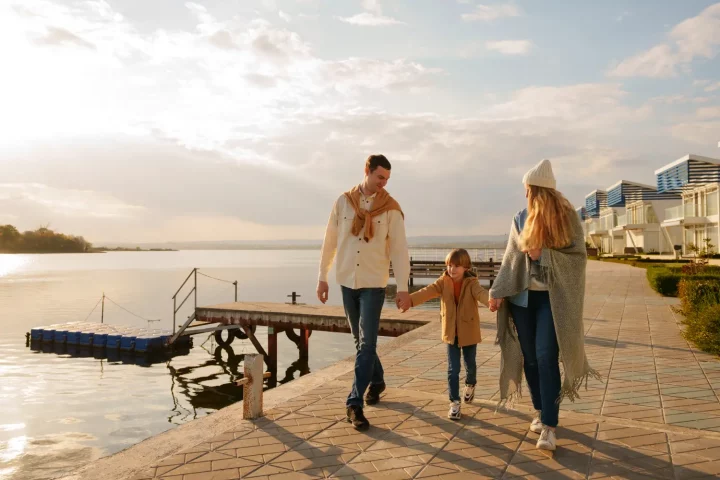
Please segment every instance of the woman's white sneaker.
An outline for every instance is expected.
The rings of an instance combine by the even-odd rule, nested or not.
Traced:
[[[544,450],[554,451],[556,448],[556,436],[555,431],[549,428],[544,426],[541,433],[536,445],[536,448]]]
[[[460,407],[460,403],[459,401],[455,401],[450,404],[450,407],[448,413],[448,418],[454,420],[459,420],[461,417]]]
[[[475,389],[475,385],[472,385],[466,384],[464,390],[464,403],[469,404],[473,401],[474,397]]]
[[[535,415],[531,423],[530,427],[530,431],[534,433],[541,433],[543,429],[543,425],[541,421],[541,413],[540,411],[536,411]]]

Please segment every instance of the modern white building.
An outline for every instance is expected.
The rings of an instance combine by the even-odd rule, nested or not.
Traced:
[[[655,171],[659,193],[671,192],[681,195],[681,204],[666,209],[661,225],[664,234],[682,246],[683,254],[691,254],[690,245],[696,245],[702,248],[706,239],[710,239],[717,252],[720,239],[719,221],[720,203],[718,190],[720,186],[720,159],[689,154]]]
[[[585,207],[586,217],[585,221],[586,229],[586,238],[592,247],[599,249],[601,253],[606,252],[603,238],[608,232],[607,218],[601,218],[601,214],[607,207],[607,192],[604,190],[595,190],[585,197]]]
[[[659,192],[657,187],[626,180],[621,180],[607,189],[607,200],[608,208],[601,215],[613,216],[614,227],[608,232],[607,237],[608,247],[612,241],[612,252],[606,251],[606,253],[620,254],[631,253],[673,253],[673,246],[680,238],[674,238],[662,230],[661,225],[667,210],[680,205],[681,197],[677,192]]]

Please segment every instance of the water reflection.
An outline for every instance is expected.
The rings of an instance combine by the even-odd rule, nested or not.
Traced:
[[[187,251],[183,252],[121,252],[98,255],[54,255],[0,256],[0,303],[3,315],[0,319],[0,409],[9,428],[0,427],[0,477],[7,475],[14,480],[43,479],[62,474],[98,457],[118,452],[144,439],[241,400],[243,391],[233,383],[242,376],[244,355],[255,351],[249,341],[232,342],[232,351],[217,348],[213,341],[198,336],[191,351],[177,352],[171,358],[59,345],[25,345],[25,333],[31,328],[50,324],[100,320],[100,308],[87,315],[103,291],[143,317],[164,319],[153,327],[170,330],[169,295],[181,284],[190,268],[199,267],[214,277],[238,280],[241,301],[285,302],[287,293],[297,290],[309,304],[316,285],[317,251],[237,251],[215,252]],[[310,371],[322,368],[346,357],[354,347],[351,335],[316,331],[310,344],[310,361],[299,360],[297,347],[278,333],[277,384],[282,384]],[[214,305],[232,300],[234,289],[204,278],[199,280],[198,305]],[[104,314],[106,323],[136,328],[147,328],[146,322],[108,304]],[[330,304],[341,305],[341,288],[333,283],[330,293]],[[262,326],[257,337],[265,347],[269,338]]]
[[[198,417],[198,411],[207,410],[218,410],[243,399],[243,388],[236,386],[236,381],[243,378],[244,374],[241,367],[246,353],[237,354],[231,345],[217,345],[208,359],[196,365],[185,365],[181,367],[175,367],[169,361],[166,366],[172,378],[171,393],[174,404],[173,413],[167,420],[175,424],[178,419],[184,422]],[[291,381],[297,377],[310,373],[308,358],[297,358],[285,371],[284,377],[278,381],[277,372],[265,381],[265,390]],[[192,406],[192,411],[184,407],[178,396],[182,396]]]
[[[161,352],[145,353],[141,353],[127,352],[113,349],[97,348],[93,348],[88,346],[72,345],[61,343],[45,343],[33,340],[26,343],[33,352],[52,353],[62,357],[79,358],[93,358],[101,360],[100,365],[103,365],[102,359],[114,363],[131,364],[143,367],[149,367],[155,364],[168,362],[171,359],[178,356],[187,356],[190,352],[190,346],[183,348],[177,348]]]

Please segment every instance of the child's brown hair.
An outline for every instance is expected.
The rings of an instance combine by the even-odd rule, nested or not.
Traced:
[[[471,258],[469,254],[465,249],[460,248],[458,249],[453,249],[447,256],[445,260],[446,266],[451,264],[463,267],[469,270],[472,268],[472,263]]]

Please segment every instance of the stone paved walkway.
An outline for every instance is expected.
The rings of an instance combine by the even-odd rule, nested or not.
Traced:
[[[493,315],[483,309],[483,341],[478,350],[478,384],[474,406],[463,405],[463,419],[457,423],[447,419],[446,360],[437,325],[424,326],[413,340],[382,355],[388,389],[379,406],[365,408],[372,427],[367,433],[357,432],[344,422],[344,400],[353,377],[350,371],[269,411],[265,419],[244,423],[200,445],[191,446],[149,468],[134,479],[158,478],[180,480],[253,478],[257,479],[354,478],[382,479],[429,478],[561,478],[662,478],[667,479],[720,478],[720,360],[691,348],[681,337],[677,318],[670,307],[676,300],[659,297],[648,287],[643,270],[611,263],[589,263],[585,319],[587,351],[591,364],[603,374],[605,382],[590,381],[579,401],[562,403],[558,449],[552,459],[534,449],[537,435],[529,432],[530,410],[527,397],[515,410],[494,412],[500,351],[493,344],[495,331]]]

